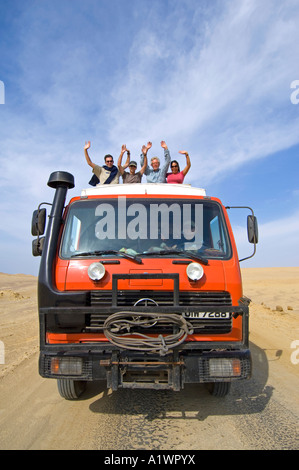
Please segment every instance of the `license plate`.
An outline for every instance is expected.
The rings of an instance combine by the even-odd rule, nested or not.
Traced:
[[[188,311],[187,312],[183,312],[183,317],[187,319],[229,319],[231,314],[229,313],[231,312],[212,312],[214,311],[208,312]]]

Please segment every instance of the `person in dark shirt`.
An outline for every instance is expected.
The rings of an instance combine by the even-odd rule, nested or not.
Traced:
[[[144,162],[142,167],[139,172],[136,173],[137,165],[136,161],[130,161],[130,151],[127,149],[125,144],[122,146],[120,155],[118,161],[118,169],[123,178],[123,182],[127,184],[136,183],[140,183],[145,170],[147,165],[147,155],[148,147],[144,145],[142,148],[142,150],[144,157]],[[122,167],[122,159],[125,152],[127,152],[127,158],[126,165]],[[126,166],[130,167],[129,168],[129,172],[125,171]]]

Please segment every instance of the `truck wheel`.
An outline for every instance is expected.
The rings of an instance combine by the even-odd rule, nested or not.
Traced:
[[[80,396],[84,391],[86,387],[86,382],[84,381],[78,381],[70,379],[57,379],[57,383],[58,389],[59,392],[62,397],[68,400],[74,400],[79,398]]]
[[[231,383],[229,382],[217,382],[213,383],[209,383],[208,385],[208,389],[211,395],[218,397],[222,397],[226,396],[229,392],[230,391]]]

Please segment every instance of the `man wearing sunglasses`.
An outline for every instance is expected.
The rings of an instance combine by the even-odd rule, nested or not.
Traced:
[[[94,175],[89,182],[90,185],[95,186],[98,184],[119,184],[119,176],[120,174],[117,167],[114,165],[114,161],[112,155],[108,154],[104,156],[105,164],[106,165],[100,166],[92,162],[89,156],[88,151],[91,145],[89,141],[85,143],[84,150],[85,155],[88,165],[92,167]]]

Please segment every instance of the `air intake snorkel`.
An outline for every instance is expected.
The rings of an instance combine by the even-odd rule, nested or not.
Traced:
[[[75,186],[73,175],[67,172],[61,171],[56,171],[51,174],[48,181],[48,186],[55,189],[55,193],[48,223],[41,259],[38,281],[38,298],[39,306],[48,305],[56,306],[55,298],[57,293],[54,281],[54,262],[57,250],[57,245],[59,237],[59,233],[61,228],[62,215],[64,207],[67,191]]]

